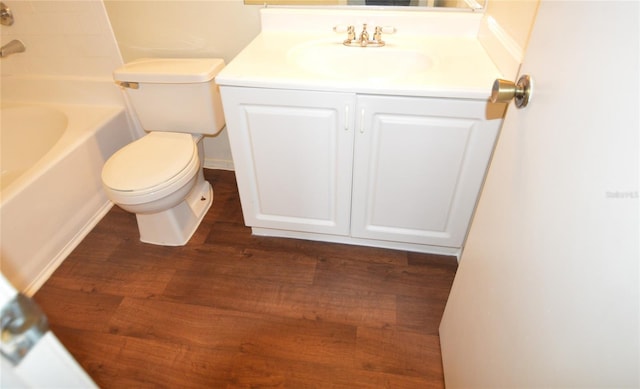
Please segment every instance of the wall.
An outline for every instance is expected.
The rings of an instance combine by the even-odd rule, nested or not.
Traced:
[[[106,13],[100,0],[84,1],[19,1],[5,0],[4,2],[12,9],[16,22],[11,26],[0,26],[3,45],[13,39],[21,39],[28,50],[23,54],[18,54],[2,59],[2,74],[39,74],[52,76],[97,77],[109,76],[114,67],[122,63],[111,31]]]
[[[184,0],[162,1],[128,0],[104,0],[123,58],[125,62],[144,57],[219,57],[228,62],[260,32],[259,5],[245,5],[242,0],[204,0],[196,1]],[[490,0],[479,38],[505,76],[515,79],[535,16],[539,0]],[[213,168],[233,169],[233,165],[226,130],[215,137],[205,137],[205,166]],[[490,26],[490,19],[498,25],[498,38]]]
[[[529,36],[534,23],[539,3],[539,0],[490,0],[488,5],[478,34],[478,38],[505,78],[515,80],[527,46]]]
[[[514,40],[517,44],[526,49],[526,47],[538,7],[539,0],[520,0],[516,1],[510,0],[491,0],[488,5],[486,14],[493,17]]]
[[[259,9],[263,6],[245,5],[242,0],[156,1],[134,0],[105,0],[105,4],[121,52],[125,62],[144,57],[208,57],[223,58],[227,63],[241,51],[260,31]],[[212,168],[233,169],[233,164],[226,129],[216,136],[205,138],[205,166]]]
[[[73,102],[96,103],[124,105],[121,95],[111,78],[111,71],[121,65],[122,61],[103,4],[100,0],[72,1],[29,1],[3,0],[13,11],[15,21],[12,26],[0,26],[2,45],[14,39],[20,39],[26,46],[26,52],[12,55],[1,60],[2,99],[37,100],[55,100],[59,102]]]

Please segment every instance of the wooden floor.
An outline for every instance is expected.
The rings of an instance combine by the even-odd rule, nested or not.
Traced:
[[[135,216],[114,207],[34,296],[48,315],[52,330],[101,388],[411,388],[444,387],[437,329],[457,266],[454,258],[381,249],[287,239],[256,237],[244,226],[234,175],[227,171],[205,170],[207,179],[214,185],[214,205],[191,241],[184,247],[162,247],[139,243]]]

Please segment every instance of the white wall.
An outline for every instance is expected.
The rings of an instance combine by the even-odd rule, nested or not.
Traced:
[[[488,4],[478,34],[479,40],[498,68],[503,74],[503,78],[515,80],[520,68],[528,42],[529,35],[533,26],[540,0],[491,0]]]
[[[512,38],[518,44],[525,49],[526,47],[540,0],[491,0],[487,6],[486,15],[493,17]]]
[[[185,0],[163,1],[133,0],[105,0],[105,5],[123,57],[125,62],[144,57],[206,57],[223,58],[227,64],[260,32],[259,6],[244,5],[243,0],[205,0],[193,1]],[[232,169],[233,165],[226,129],[216,136],[205,138],[205,166],[213,168]]]
[[[49,101],[124,105],[119,89],[112,83],[111,71],[123,63],[103,5],[101,0],[69,1],[27,1],[5,0],[4,2],[12,9],[15,20],[13,26],[0,26],[1,41],[3,45],[14,39],[20,39],[26,47],[26,52],[14,54],[1,60],[2,88],[2,99]]]
[[[28,50],[24,53],[16,54],[2,59],[2,74],[22,75],[27,74],[37,74],[53,76],[96,77],[110,77],[111,72],[121,61],[102,2],[98,0],[82,1],[16,1],[6,0],[5,2],[13,11],[15,22],[12,26],[0,26],[3,45],[13,39],[21,39]]]

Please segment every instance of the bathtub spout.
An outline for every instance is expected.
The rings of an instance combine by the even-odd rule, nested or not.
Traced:
[[[20,53],[25,51],[26,49],[22,41],[18,40],[13,40],[8,43],[0,48],[0,58],[8,56],[15,53]]]

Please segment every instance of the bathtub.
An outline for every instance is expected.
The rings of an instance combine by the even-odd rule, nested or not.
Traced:
[[[102,190],[101,171],[104,162],[117,150],[133,139],[124,109],[116,106],[11,103],[2,101],[0,112],[0,268],[5,277],[18,289],[28,295],[33,295],[66,257],[79,243],[112,206]]]

